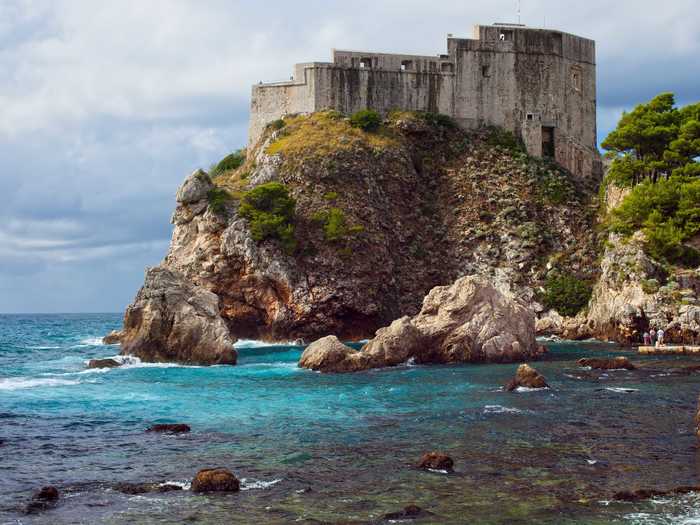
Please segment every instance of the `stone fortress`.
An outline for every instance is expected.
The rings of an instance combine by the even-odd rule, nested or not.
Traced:
[[[407,55],[333,50],[333,62],[297,63],[290,81],[254,85],[252,92],[249,143],[256,144],[267,124],[286,115],[332,109],[348,114],[367,108],[386,114],[395,109],[437,112],[451,116],[466,130],[492,124],[511,131],[520,137],[531,155],[550,158],[579,177],[599,176],[601,167],[596,141],[596,74],[594,41],[556,30],[531,28],[516,24],[495,24],[491,26],[475,25],[472,39],[447,37],[447,54],[432,56]]]

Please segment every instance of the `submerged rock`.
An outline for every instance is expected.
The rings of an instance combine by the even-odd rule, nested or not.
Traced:
[[[102,342],[107,345],[119,344],[123,335],[123,332],[118,330],[112,330],[110,333],[103,337]]]
[[[203,469],[198,472],[192,482],[191,488],[192,492],[198,493],[217,492],[236,492],[240,490],[240,481],[228,469],[222,468],[215,468],[213,469]]]
[[[520,387],[539,389],[548,387],[545,378],[538,371],[527,364],[523,364],[518,367],[515,377],[505,386],[505,391],[512,391]]]
[[[636,366],[630,362],[628,358],[623,356],[619,356],[612,358],[583,358],[578,360],[577,364],[582,367],[589,367],[593,369],[607,370],[618,369],[635,370]]]
[[[302,354],[299,363],[299,367],[328,372],[333,372],[337,373],[357,371],[366,368],[364,356],[361,353],[345,345],[335,336],[327,336],[316,341],[307,347]]]
[[[188,282],[182,275],[162,267],[154,267],[147,270],[145,282],[134,302],[127,309],[124,320],[124,333],[122,339],[122,355],[134,355],[147,362],[174,362],[203,365],[224,364],[235,364],[238,357],[229,331],[219,313],[218,298],[214,293]]]
[[[388,513],[383,516],[383,520],[387,521],[406,520],[411,520],[420,518],[432,514],[413,504],[405,506],[401,511]]]
[[[88,361],[87,368],[91,369],[96,368],[115,368],[123,365],[123,363],[117,360],[110,358],[104,358],[102,359],[93,359]]]
[[[680,486],[669,490],[647,489],[638,489],[631,491],[621,491],[614,494],[613,499],[617,501],[627,501],[629,502],[640,501],[660,496],[678,495],[687,494],[693,492],[700,492],[700,486]]]
[[[404,316],[376,332],[376,336],[357,352],[343,345],[335,338],[325,338],[308,348],[299,366],[327,372],[358,370],[398,365],[412,359],[417,363],[492,362],[511,362],[537,358],[543,350],[535,341],[534,316],[520,301],[499,291],[485,279],[474,276],[459,278],[453,285],[436,287],[425,298],[420,313],[413,317]]]
[[[155,492],[160,493],[183,490],[181,486],[169,483],[134,483],[122,482],[124,483],[119,483],[114,486],[114,490],[129,495],[136,495]]]
[[[434,452],[425,453],[421,458],[417,466],[422,469],[442,470],[450,472],[453,471],[454,463],[452,458],[443,453],[432,451]]]
[[[189,425],[181,423],[177,423],[175,424],[157,424],[153,425],[146,430],[146,432],[167,433],[186,433],[192,431]]]
[[[57,503],[59,499],[59,491],[53,486],[46,486],[41,488],[38,492],[33,495],[32,499],[25,509],[28,514],[44,511],[53,508]]]

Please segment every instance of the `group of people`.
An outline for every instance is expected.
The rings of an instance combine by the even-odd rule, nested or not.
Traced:
[[[649,332],[645,332],[643,335],[644,346],[654,346],[658,347],[664,345],[664,338],[665,334],[663,329],[659,329],[657,332],[653,327]]]

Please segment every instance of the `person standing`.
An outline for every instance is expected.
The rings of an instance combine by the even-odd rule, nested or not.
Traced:
[[[655,345],[657,336],[657,333],[655,329],[653,327],[650,331],[650,335],[651,345]]]
[[[657,341],[656,345],[657,347],[665,345],[664,344],[664,334],[665,336],[663,329],[659,329],[657,332]]]
[[[651,346],[651,337],[649,332],[644,332],[643,337],[643,342],[644,346]]]

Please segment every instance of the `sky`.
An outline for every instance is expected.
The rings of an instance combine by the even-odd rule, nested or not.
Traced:
[[[109,0],[0,0],[0,313],[121,312],[141,286],[145,267],[158,264],[166,253],[172,228],[169,221],[178,185],[196,168],[205,168],[246,143],[251,84],[290,78],[294,62],[329,60],[332,48],[427,54],[445,53],[446,34],[469,37],[473,23],[516,22],[517,0],[460,1],[450,0],[294,0],[191,0]],[[621,113],[665,90],[674,92],[681,105],[700,99],[700,16],[696,0],[667,0],[663,5],[649,0],[521,0],[521,19],[526,25],[555,28],[597,40],[599,138],[612,129]]]

